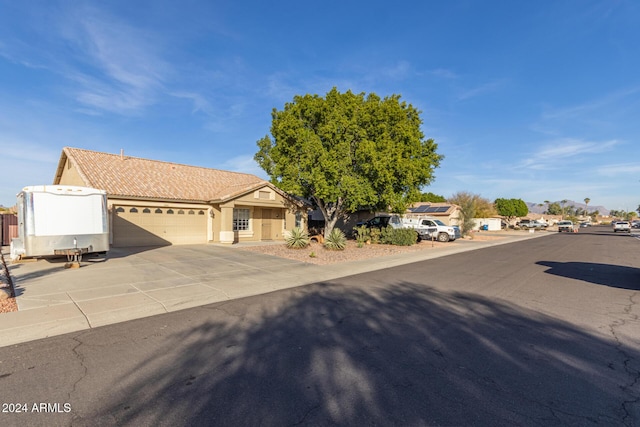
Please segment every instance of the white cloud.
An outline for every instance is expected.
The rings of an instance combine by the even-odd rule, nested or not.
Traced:
[[[640,164],[636,163],[631,163],[613,164],[601,166],[595,169],[597,174],[603,176],[609,177],[613,177],[629,175],[635,175],[634,180],[635,182],[640,176]]]
[[[208,100],[203,96],[197,93],[183,92],[172,92],[171,95],[178,98],[190,100],[193,104],[192,113],[202,112],[207,115],[213,115],[213,110],[212,106]]]
[[[540,149],[527,155],[528,157],[518,164],[515,168],[525,168],[537,170],[552,168],[556,167],[560,165],[565,165],[569,162],[573,163],[582,161],[584,155],[602,153],[610,151],[613,147],[619,144],[619,141],[615,140],[600,142],[583,141],[583,140],[568,138],[561,138],[544,144]]]
[[[458,75],[452,71],[447,69],[435,69],[430,71],[430,75],[431,74],[437,77],[448,79],[457,79]]]
[[[575,119],[584,116],[589,113],[593,113],[604,110],[608,110],[613,105],[618,106],[624,99],[634,95],[640,91],[640,87],[628,87],[605,95],[599,98],[580,104],[563,108],[554,109],[550,108],[542,114],[542,120],[560,120]]]
[[[137,111],[152,103],[163,88],[164,82],[173,74],[173,68],[162,57],[160,53],[164,43],[158,34],[144,31],[129,24],[96,8],[79,6],[63,10],[59,9],[43,12],[44,21],[35,21],[31,29],[38,37],[38,43],[17,39],[12,41],[10,46],[6,44],[0,45],[0,56],[28,68],[43,69],[62,77],[67,84],[59,91],[73,97],[81,106],[75,111],[87,111],[91,114],[97,114],[96,110],[125,114]],[[46,27],[46,34],[41,30]]]
[[[235,172],[239,172],[257,175],[261,178],[267,180],[269,179],[265,172],[259,166],[253,158],[253,156],[247,155],[242,155],[231,158],[227,160],[218,167],[219,169],[231,171]]]
[[[383,78],[390,78],[396,80],[401,80],[407,78],[411,72],[411,64],[407,61],[402,60],[390,67],[384,67],[379,71]]]
[[[465,100],[496,91],[497,90],[502,87],[504,82],[500,80],[486,83],[474,88],[462,91],[457,96],[458,100]]]

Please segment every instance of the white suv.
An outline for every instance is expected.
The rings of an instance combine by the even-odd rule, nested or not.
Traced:
[[[613,231],[616,232],[620,231],[629,232],[631,231],[631,227],[629,222],[627,221],[614,221],[613,224]]]

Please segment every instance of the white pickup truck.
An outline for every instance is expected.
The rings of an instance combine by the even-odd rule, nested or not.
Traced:
[[[573,222],[568,220],[562,220],[564,221],[559,221],[557,224],[558,232],[573,232],[575,231]]]
[[[417,231],[420,240],[427,240],[436,239],[441,242],[453,241],[461,237],[460,229],[456,226],[448,226],[438,219],[429,217],[409,218],[405,218],[395,214],[389,215],[380,215],[363,222],[358,222],[356,226],[364,226],[368,228],[377,228],[381,229],[390,226],[394,228],[411,228]]]
[[[436,239],[441,242],[453,241],[461,237],[460,229],[456,226],[448,226],[438,219],[426,217],[420,217],[418,218],[403,218],[402,221],[405,227],[410,227],[416,229],[423,240],[432,239]]]

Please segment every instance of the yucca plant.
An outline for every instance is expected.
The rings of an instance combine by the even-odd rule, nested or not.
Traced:
[[[331,250],[344,250],[346,246],[347,239],[343,231],[337,228],[334,228],[329,235],[325,241],[325,248]]]
[[[299,249],[306,248],[310,243],[310,238],[307,232],[297,226],[290,231],[286,233],[285,242],[288,248]]]

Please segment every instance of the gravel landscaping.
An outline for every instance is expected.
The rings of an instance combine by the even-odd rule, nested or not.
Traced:
[[[322,244],[313,242],[309,247],[302,249],[290,249],[284,244],[276,244],[249,246],[238,247],[238,249],[270,255],[318,265],[326,265],[375,258],[404,253],[409,253],[431,249],[432,242],[424,242],[411,246],[400,246],[371,244],[358,248],[356,241],[348,241],[345,249],[341,251],[325,249]],[[438,242],[434,242],[432,247],[438,247],[445,244]]]
[[[0,252],[0,313],[4,313],[9,312],[18,311],[17,304],[14,298],[8,297],[12,294],[11,283],[8,273],[8,269],[5,263],[4,255]]]
[[[308,247],[304,249],[293,249],[287,248],[285,244],[274,244],[250,246],[243,246],[238,249],[266,254],[308,263],[320,265],[326,265],[374,258],[406,253],[413,253],[419,251],[425,251],[449,245],[455,245],[460,243],[454,242],[443,243],[439,242],[423,241],[411,246],[402,246],[371,244],[358,248],[356,241],[348,240],[345,251],[338,251],[328,250],[318,243],[313,243]],[[502,237],[492,236],[488,236],[476,234],[473,239],[479,241],[499,239]]]

